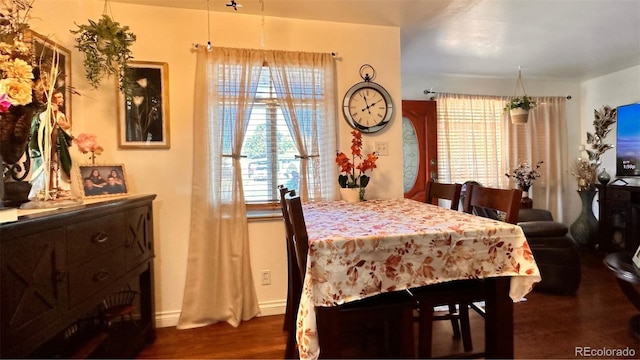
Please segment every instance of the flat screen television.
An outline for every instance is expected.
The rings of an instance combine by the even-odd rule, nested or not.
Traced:
[[[616,156],[616,177],[622,178],[629,177],[640,176],[640,103],[636,103],[617,107],[617,112]]]

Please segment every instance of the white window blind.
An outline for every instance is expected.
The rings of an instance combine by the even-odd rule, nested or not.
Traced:
[[[278,99],[272,84],[268,67],[263,67],[261,73],[255,98],[253,102],[242,150],[242,175],[245,199],[248,204],[276,202],[279,194],[277,188],[279,184],[293,185],[299,175],[299,161],[296,157],[297,152],[289,130],[279,106]]]
[[[438,164],[439,180],[443,182],[453,182],[462,183],[469,180],[475,180],[486,186],[498,186],[504,179],[503,150],[503,135],[502,116],[505,102],[502,98],[482,96],[450,94],[440,94],[437,100],[438,134]]]

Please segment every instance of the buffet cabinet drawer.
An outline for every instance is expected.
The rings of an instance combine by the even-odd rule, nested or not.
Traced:
[[[124,266],[124,247],[119,247],[105,254],[81,265],[70,269],[68,275],[69,297],[69,306],[73,307],[81,303],[95,294],[110,284],[116,281],[125,274],[126,270]]]
[[[121,245],[124,243],[124,213],[119,213],[95,218],[88,222],[83,222],[67,226],[67,242],[68,262],[71,264],[81,263],[89,260]]]

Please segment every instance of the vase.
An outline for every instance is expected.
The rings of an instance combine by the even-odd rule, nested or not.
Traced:
[[[599,173],[597,176],[598,181],[603,185],[604,185],[608,184],[611,179],[611,177],[609,173],[607,172],[605,168],[603,168]]]
[[[31,128],[31,122],[35,112],[35,108],[28,106],[11,106],[7,112],[0,113],[0,153],[3,161],[8,164],[13,164],[19,161],[27,149],[27,145],[29,140]]]
[[[523,209],[531,209],[533,201],[532,200],[529,196],[529,186],[518,186],[518,188],[522,190],[521,206],[519,206]]]
[[[515,109],[510,109],[510,114],[511,122],[514,124],[522,124],[527,123],[529,114],[529,110],[524,109],[520,108],[513,108]]]
[[[357,202],[361,201],[361,195],[360,197],[361,189],[359,188],[340,188],[340,192],[342,199],[348,202]]]
[[[25,181],[3,181],[2,185],[3,187],[2,191],[0,191],[0,206],[5,207],[19,207],[20,205],[29,201],[28,196],[32,186],[29,182]]]
[[[581,206],[581,212],[579,216],[570,227],[570,231],[573,238],[578,244],[593,247],[595,244],[595,239],[598,228],[598,221],[593,213],[592,205],[596,192],[595,188],[589,188],[589,189],[577,191],[580,197],[582,205]]]

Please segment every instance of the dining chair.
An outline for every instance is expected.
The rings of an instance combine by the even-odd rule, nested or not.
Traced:
[[[472,213],[484,217],[499,219],[508,223],[517,224],[521,201],[522,193],[521,189],[501,189],[486,187],[476,184],[469,184],[466,189],[466,193],[464,198],[463,211],[467,213]]]
[[[429,180],[426,186],[426,202],[432,204],[438,205],[437,201],[441,199],[444,200],[448,200],[451,202],[450,209],[458,211],[462,187],[462,184],[453,184],[441,183]]]
[[[479,314],[484,316],[484,310],[474,303],[483,301],[485,297],[482,282],[474,281],[456,281],[427,286],[410,290],[420,304],[419,358],[431,358],[432,323],[435,318],[433,314],[433,306],[458,304],[458,312],[464,351],[468,352],[473,350],[469,320],[469,308],[476,310]],[[521,190],[514,189],[510,190],[486,188],[475,182],[468,182],[464,184],[465,189],[463,203],[463,211],[494,219],[500,219],[499,212],[504,214],[502,220],[515,224],[517,220],[520,206]]]
[[[453,298],[449,292],[443,286],[439,286],[437,291],[430,287],[423,287],[408,290],[418,302],[418,321],[420,325],[419,346],[422,355],[430,357],[430,351],[432,340],[432,322],[440,320],[450,320],[453,331],[453,337],[457,339],[462,337],[463,342],[464,352],[472,351],[472,343],[468,312],[468,306],[460,305],[457,310],[455,302],[447,302],[447,298]],[[450,201],[450,209],[454,210],[458,210],[462,186],[461,184],[456,184],[440,183],[429,180],[426,186],[426,202],[432,204],[438,205],[438,200],[446,200]],[[448,313],[441,315],[434,315],[434,306],[448,305]]]
[[[317,330],[321,358],[414,358],[413,310],[415,306],[415,300],[403,291],[397,291],[380,294],[363,299],[339,305],[326,307],[322,306],[315,307],[316,314]],[[301,200],[293,191],[285,194],[285,200],[291,226],[300,279],[304,280],[307,264],[307,255],[309,251],[309,240]],[[289,331],[289,337],[294,336],[296,331]],[[302,293],[301,287],[297,296],[298,300]]]
[[[296,194],[294,190],[288,190],[288,188],[279,184],[280,201],[285,229],[287,268],[288,279],[287,294],[285,317],[282,329],[288,332],[287,342],[285,352],[285,358],[289,359],[298,358],[297,348],[295,342],[295,336],[297,312],[299,304],[302,287],[302,282],[298,268],[297,259],[293,239],[293,231],[286,205],[285,198],[286,194],[292,193]]]
[[[521,205],[522,190],[518,189],[502,189],[486,187],[474,182],[469,182],[466,187],[463,203],[463,211],[467,213],[471,213],[479,216],[502,221],[512,224],[517,224]],[[478,306],[474,303],[470,303],[469,306],[484,317],[484,309]]]

